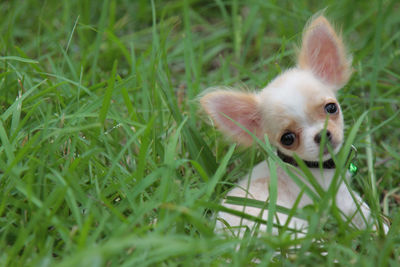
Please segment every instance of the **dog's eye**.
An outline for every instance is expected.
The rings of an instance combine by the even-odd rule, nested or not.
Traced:
[[[282,145],[287,146],[291,146],[294,142],[296,138],[296,135],[295,134],[291,132],[286,132],[288,133],[283,134],[280,141],[281,141]]]
[[[334,114],[337,113],[338,109],[337,105],[334,103],[328,103],[327,105],[326,103],[324,110],[325,108],[326,113],[330,114]]]

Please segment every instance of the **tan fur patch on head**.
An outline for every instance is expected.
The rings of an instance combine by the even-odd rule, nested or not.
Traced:
[[[329,118],[332,120],[336,120],[339,119],[341,111],[336,99],[330,98],[325,99],[310,101],[307,103],[306,108],[305,110],[307,115],[310,119],[314,121],[318,121],[325,120],[327,115],[326,111],[325,110],[325,106],[330,103],[335,103],[338,109],[338,112],[334,114],[329,114]]]
[[[296,121],[290,121],[290,122],[283,130],[280,134],[277,139],[277,143],[278,143],[286,149],[294,151],[300,146],[301,136],[301,129]],[[286,133],[290,133],[288,132],[296,134],[295,135],[295,139],[292,145],[288,146],[281,144],[281,137]]]
[[[342,142],[343,136],[343,118],[341,112],[340,106],[336,99],[328,97],[328,98],[307,102],[306,114],[312,123],[320,123],[323,125],[327,119],[326,129],[330,132],[332,140],[331,141],[334,146],[336,146]],[[336,105],[337,109],[337,113],[331,114],[327,113],[325,109],[326,105],[331,103]],[[321,127],[321,131],[323,130]]]

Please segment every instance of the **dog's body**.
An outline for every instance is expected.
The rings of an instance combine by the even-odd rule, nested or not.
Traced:
[[[269,170],[267,162],[263,161],[254,167],[252,173],[242,179],[235,188],[231,190],[227,195],[230,196],[254,199],[262,201],[267,201],[269,196]],[[369,208],[355,192],[351,194],[344,183],[341,183],[336,196],[336,203],[344,214],[350,218],[354,215],[352,222],[356,227],[365,228],[365,218],[369,218]],[[278,175],[277,187],[278,191],[276,204],[283,207],[291,209],[296,201],[301,191],[299,187],[286,172],[277,166],[277,177]],[[254,225],[254,221],[243,219],[239,217],[225,212],[218,213],[217,229],[225,229],[225,222],[231,226],[241,228],[234,231],[242,232],[247,226],[250,230]],[[229,208],[237,210],[256,217],[260,217],[264,220],[268,220],[268,212],[255,207],[244,206],[224,203],[223,205]],[[312,173],[324,190],[328,189],[334,175],[335,169],[324,170],[324,178],[318,168],[310,169]],[[304,232],[308,225],[306,221],[295,217],[292,217],[288,226],[289,229],[295,229]],[[297,207],[302,208],[314,202],[304,193],[303,193]],[[288,215],[281,213],[277,213],[278,219],[274,218],[274,223],[285,226]],[[357,210],[357,206],[354,200],[357,201],[363,215]],[[262,231],[266,229],[265,225],[261,223],[260,228]],[[277,233],[277,228],[274,228],[274,233]],[[298,171],[299,177],[302,177]],[[303,181],[307,184],[307,180]]]
[[[330,144],[334,153],[339,151],[343,142],[343,118],[340,107],[336,99],[335,94],[348,80],[351,74],[351,58],[347,55],[341,39],[336,33],[330,24],[323,16],[318,16],[305,29],[296,67],[285,71],[258,93],[248,93],[225,90],[217,90],[203,96],[201,100],[202,106],[211,117],[220,130],[242,144],[249,145],[253,143],[253,139],[244,128],[251,132],[261,140],[266,134],[271,144],[277,147],[278,154],[284,161],[294,164],[293,155],[297,155],[308,164],[313,175],[323,189],[327,190],[334,176],[335,168],[329,152],[325,149],[322,156],[324,163],[322,172],[318,165],[320,158],[320,143],[325,139]],[[253,172],[239,182],[239,186],[229,192],[228,196],[246,197],[264,201],[268,200],[270,175],[267,162],[262,162],[253,168]],[[370,216],[369,208],[356,193],[350,192],[345,184],[341,183],[337,193],[336,204],[343,214],[352,219],[354,225],[361,228],[366,226]],[[301,191],[299,187],[285,171],[277,167],[278,186],[277,205],[292,208]],[[218,216],[231,226],[251,226],[255,223],[230,214],[222,212]],[[227,207],[245,212],[254,216],[260,216],[261,209],[253,207],[245,207],[223,203]],[[292,218],[288,227],[299,229],[306,228],[307,222],[297,218]],[[304,193],[298,205],[300,208],[312,203],[311,199]],[[285,224],[288,215],[280,213],[278,217],[280,225]],[[302,171],[298,168],[294,173],[307,184],[308,182],[302,175]],[[265,210],[261,216],[266,220],[269,213]],[[219,222],[217,227],[224,228],[224,224]]]

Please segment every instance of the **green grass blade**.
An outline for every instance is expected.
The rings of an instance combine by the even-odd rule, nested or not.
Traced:
[[[105,123],[107,114],[108,113],[111,102],[112,94],[113,94],[116,76],[117,66],[117,61],[114,61],[111,76],[108,83],[103,99],[102,106],[99,113],[99,121],[103,128],[105,127]]]

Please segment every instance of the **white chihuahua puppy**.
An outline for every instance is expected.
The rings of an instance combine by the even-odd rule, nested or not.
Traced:
[[[297,167],[296,175],[308,184],[292,155],[296,154],[305,162],[318,182],[324,190],[328,189],[335,172],[335,165],[327,149],[323,156],[322,173],[319,166],[321,135],[326,132],[326,138],[335,153],[339,151],[343,142],[343,130],[344,126],[342,112],[335,95],[338,90],[348,82],[352,71],[351,64],[352,60],[346,51],[341,38],[323,15],[315,18],[305,27],[296,67],[283,72],[258,93],[239,92],[226,90],[217,90],[204,95],[200,101],[202,106],[222,132],[244,145],[251,145],[254,139],[243,128],[249,131],[262,140],[266,133],[271,144],[277,148],[278,156],[285,162]],[[229,192],[227,196],[245,197],[263,201],[268,201],[270,175],[267,162],[263,161],[253,168],[252,172],[241,180],[238,186]],[[336,205],[359,228],[366,228],[365,221],[370,222],[370,213],[369,208],[356,193],[349,191],[347,186],[342,182],[337,192]],[[286,172],[277,165],[277,205],[289,208],[293,207],[301,191],[298,186]],[[225,223],[217,222],[217,228],[224,228],[226,223],[233,227],[253,227],[254,222],[221,211],[218,216]],[[224,206],[264,219],[268,219],[268,211],[253,207],[244,207],[223,202]],[[298,218],[291,218],[289,227],[303,231],[307,226],[307,222]],[[308,194],[303,194],[298,205],[299,208],[313,203]],[[275,219],[274,223],[285,224],[288,216],[277,212],[279,221]],[[265,229],[265,225],[261,225],[261,229]]]

